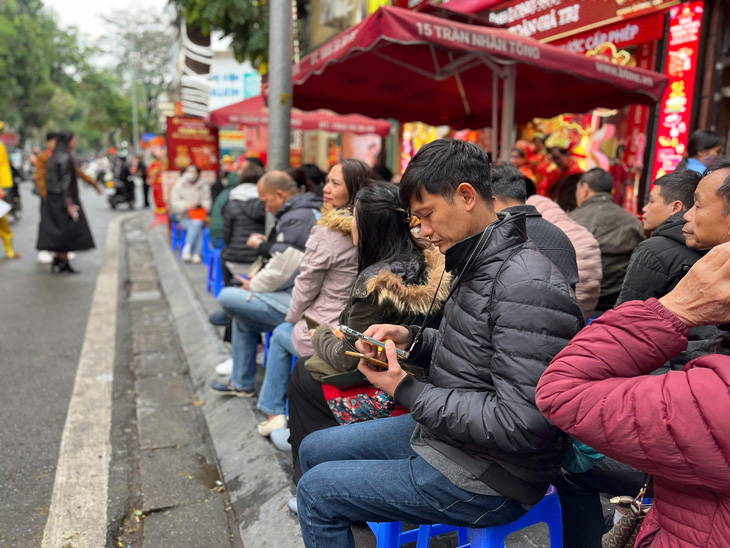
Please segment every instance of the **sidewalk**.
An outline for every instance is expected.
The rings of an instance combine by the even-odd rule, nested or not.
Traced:
[[[259,435],[255,427],[263,419],[256,411],[254,401],[214,394],[208,388],[209,381],[215,378],[214,367],[231,355],[215,329],[208,321],[209,310],[217,308],[215,299],[205,292],[206,269],[204,265],[185,265],[169,248],[167,226],[159,225],[148,231],[149,246],[159,275],[161,289],[170,306],[173,325],[180,341],[195,395],[208,427],[226,489],[228,493],[244,547],[299,548],[302,544],[298,521],[285,505],[294,494],[294,485],[285,470],[291,468],[290,456],[277,451],[270,442]]]

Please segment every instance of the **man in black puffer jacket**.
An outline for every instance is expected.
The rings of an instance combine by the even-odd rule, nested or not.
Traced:
[[[394,395],[395,402],[409,410],[411,414],[320,431],[305,438],[299,452],[304,475],[297,486],[298,510],[305,546],[354,546],[349,529],[351,521],[406,521],[410,523],[446,523],[464,526],[488,527],[516,520],[541,499],[559,469],[566,439],[537,409],[534,398],[536,383],[551,360],[583,326],[583,314],[562,273],[527,240],[525,214],[495,214],[492,203],[488,157],[479,147],[457,140],[439,140],[422,147],[405,172],[400,187],[402,203],[421,219],[421,231],[446,257],[446,267],[455,277],[439,329],[386,325],[371,326],[365,334],[388,342],[380,360],[388,359],[388,370],[375,370],[362,360],[359,367],[375,387]],[[411,349],[410,360],[431,370],[427,383],[407,374],[397,362],[394,343],[401,349]],[[377,350],[358,340],[360,351],[374,355]]]
[[[691,267],[701,256],[700,252],[687,246],[682,230],[686,223],[683,215],[694,206],[694,193],[701,178],[700,173],[690,170],[672,172],[656,180],[650,194],[648,203],[643,207],[643,226],[645,230],[653,232],[651,237],[638,245],[632,254],[620,294],[616,306],[628,301],[662,297],[671,291]]]

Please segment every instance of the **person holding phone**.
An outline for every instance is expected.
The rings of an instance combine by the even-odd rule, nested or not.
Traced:
[[[71,131],[65,130],[58,133],[54,150],[47,163],[46,180],[46,198],[42,201],[41,218],[36,249],[54,252],[54,258],[51,267],[53,273],[77,273],[68,260],[68,252],[95,248],[95,244],[80,201],[75,160],[73,156],[77,141],[76,137]]]
[[[425,240],[415,237],[410,226],[410,215],[400,206],[397,186],[391,183],[377,183],[362,189],[356,196],[352,229],[352,238],[357,250],[359,272],[345,308],[339,318],[339,324],[363,332],[372,324],[381,322],[404,323],[416,322],[438,314],[448,292],[450,278],[447,274],[439,285],[444,269],[444,257]],[[400,413],[390,395],[370,386],[362,386],[343,390],[313,378],[311,361],[301,359],[295,366],[289,390],[290,418],[290,435],[295,467],[295,482],[301,475],[298,460],[298,448],[304,438],[310,433],[324,428],[385,417]],[[316,361],[323,362],[332,373],[354,371],[360,359],[346,354],[355,350],[356,337],[346,334],[340,339],[330,325],[321,325],[313,332],[312,341]]]
[[[297,506],[304,544],[308,546],[355,547],[350,528],[352,521],[402,521],[415,524],[442,523],[470,527],[489,527],[515,521],[543,498],[552,480],[558,475],[567,437],[541,415],[535,402],[535,387],[549,363],[584,325],[583,315],[573,292],[559,270],[528,240],[524,213],[495,213],[492,199],[490,159],[480,147],[463,141],[441,139],[422,146],[405,171],[400,184],[400,204],[421,220],[421,232],[444,255],[447,270],[455,274],[438,328],[388,319],[364,329],[364,334],[386,343],[385,354],[364,341],[356,341],[357,349],[390,364],[385,372],[360,362],[359,368],[372,384],[406,410],[408,414],[314,432],[301,443],[299,459],[303,475],[297,486]],[[430,370],[427,381],[408,375],[397,358],[395,346],[410,351],[409,361]]]
[[[273,430],[286,427],[286,403],[293,356],[310,356],[314,354],[309,331],[321,323],[327,324],[335,322],[344,307],[357,274],[357,254],[351,234],[352,208],[357,192],[374,181],[375,175],[364,162],[354,159],[347,159],[331,168],[323,193],[324,212],[307,239],[304,257],[294,287],[286,321],[275,328],[271,338],[264,379],[257,405],[258,409],[269,417],[258,426],[258,432],[263,436],[268,436]]]

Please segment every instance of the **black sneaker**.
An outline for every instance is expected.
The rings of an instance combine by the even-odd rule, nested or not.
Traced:
[[[214,381],[210,385],[211,389],[218,393],[222,395],[227,395],[241,397],[246,398],[250,398],[256,395],[255,389],[245,390],[239,390],[230,382],[226,383]]]

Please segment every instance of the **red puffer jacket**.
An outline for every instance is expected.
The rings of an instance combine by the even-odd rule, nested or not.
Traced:
[[[687,348],[687,328],[654,298],[645,302],[633,301],[607,313],[580,332],[552,362],[537,385],[536,403],[546,417],[561,429],[597,450],[617,460],[654,475],[654,505],[643,525],[635,546],[658,548],[702,547],[723,548],[730,546],[730,356],[708,355],[692,361],[682,370],[659,376],[647,375]]]

